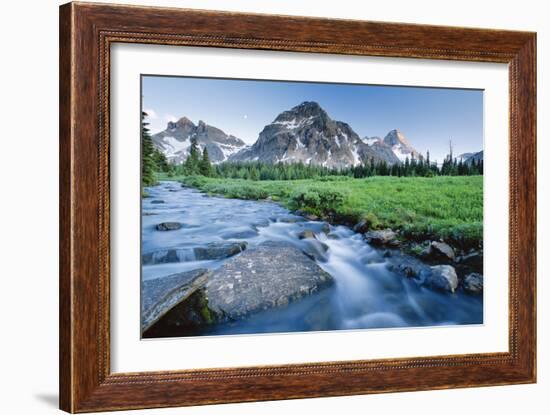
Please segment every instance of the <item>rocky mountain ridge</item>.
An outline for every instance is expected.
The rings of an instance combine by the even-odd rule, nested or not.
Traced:
[[[232,135],[227,134],[219,128],[207,124],[202,120],[196,125],[186,117],[183,117],[174,122],[168,122],[167,128],[163,131],[153,135],[152,140],[155,147],[165,155],[169,162],[176,164],[182,163],[188,156],[192,138],[196,138],[198,144],[201,149],[207,148],[210,160],[215,163],[226,161],[232,155],[243,149],[246,145],[242,140]]]
[[[306,101],[296,106],[282,112],[269,124],[264,127],[255,143],[249,146],[242,140],[202,121],[196,125],[185,116],[174,122],[169,122],[166,129],[152,136],[154,145],[166,156],[169,162],[176,164],[182,163],[189,153],[192,138],[196,138],[200,148],[207,148],[211,161],[215,163],[225,162],[258,161],[266,163],[294,163],[299,162],[333,168],[344,168],[361,164],[369,161],[384,162],[390,165],[402,163],[407,159],[423,160],[423,155],[412,146],[401,131],[393,128],[384,138],[376,137],[365,137],[361,139],[349,124],[342,121],[333,120],[317,102]],[[461,156],[464,162],[483,159],[483,151],[476,153],[468,153]]]

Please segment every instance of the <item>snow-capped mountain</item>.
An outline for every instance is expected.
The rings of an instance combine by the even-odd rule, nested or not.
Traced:
[[[403,134],[399,130],[395,129],[389,132],[383,139],[383,143],[390,147],[397,158],[403,163],[407,158],[410,160],[413,158],[419,160],[424,157],[415,149],[412,146],[407,140]]]
[[[371,159],[375,161],[383,160],[390,164],[400,162],[392,152],[378,152],[376,146],[371,146],[362,141],[349,125],[343,122],[332,120],[317,102],[306,102],[299,105],[278,115],[272,123],[264,127],[257,140],[251,147],[244,149],[230,157],[230,161],[258,161],[270,163],[286,162],[284,163],[301,162],[335,168],[342,168],[360,164]]]
[[[462,161],[467,164],[472,164],[473,161],[476,161],[483,160],[483,150],[478,152],[472,153],[465,153],[458,156],[457,159],[458,161]]]
[[[232,155],[246,147],[245,143],[240,139],[232,135],[229,135],[217,128],[209,125],[200,120],[197,126],[185,116],[174,122],[168,122],[166,129],[152,136],[153,144],[167,157],[168,161],[177,164],[183,162],[188,156],[192,137],[196,138],[201,151],[206,146],[209,156],[212,162],[217,163],[227,160]]]

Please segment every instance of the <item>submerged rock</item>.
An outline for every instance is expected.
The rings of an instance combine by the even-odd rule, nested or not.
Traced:
[[[374,231],[370,231],[364,234],[364,236],[368,243],[378,246],[382,246],[386,245],[393,246],[397,246],[401,243],[397,239],[397,234],[389,228],[384,230]]]
[[[299,239],[308,239],[315,238],[315,233],[311,230],[306,230],[302,231],[297,235]]]
[[[390,250],[386,250],[383,254],[389,270],[400,273],[408,278],[413,278],[417,279],[421,278],[421,275],[427,275],[430,271],[430,267],[418,259],[403,253],[398,250],[392,253]]]
[[[285,223],[294,223],[303,222],[306,220],[302,217],[298,216],[284,216],[279,218],[278,217],[278,222]]]
[[[465,291],[471,294],[483,294],[483,275],[476,273],[471,273],[464,279],[463,283],[463,287]]]
[[[167,231],[178,230],[182,228],[182,224],[178,222],[163,222],[156,225],[156,229],[159,231]]]
[[[423,284],[427,287],[442,291],[450,292],[454,292],[458,285],[458,278],[455,270],[452,266],[448,265],[438,265],[436,266],[431,266],[428,272],[421,272],[424,276]]]
[[[268,226],[270,225],[270,221],[267,219],[260,219],[258,220],[251,225],[255,228],[269,227]]]
[[[214,242],[201,247],[189,248],[178,248],[162,249],[142,254],[142,265],[151,265],[167,263],[173,263],[204,260],[217,260],[227,258],[237,254],[245,250],[247,246],[245,241],[237,242],[224,242],[220,243]]]
[[[266,309],[285,306],[291,302],[319,291],[333,284],[333,278],[299,250],[289,243],[281,242],[266,242],[253,249],[247,250],[241,255],[227,262],[212,275],[205,287],[205,291],[208,302],[208,307],[218,320],[236,320]]]
[[[237,242],[224,242],[220,243],[216,242],[210,243],[202,247],[198,247],[194,248],[194,252],[196,260],[214,260],[226,258],[237,254],[245,250],[247,246],[247,242],[243,241]]]
[[[221,235],[222,239],[243,239],[252,238],[258,236],[258,232],[257,231],[252,229],[248,229],[248,230],[237,231],[233,232],[228,232]]]
[[[170,319],[177,322],[178,326],[184,327],[196,324],[197,316],[191,312],[180,313],[176,316],[173,315],[179,304],[185,303],[193,296],[204,286],[211,271],[204,269],[198,269],[192,271],[179,273],[151,280],[142,281],[142,306],[141,325],[142,333],[146,338],[148,331],[162,319],[165,327]],[[156,331],[159,331],[159,326]]]
[[[319,261],[324,262],[328,260],[328,258],[326,254],[329,248],[326,244],[314,238],[314,239],[309,238],[303,242],[305,242],[305,246],[302,248],[302,252],[306,255],[312,259]]]
[[[172,249],[166,249],[158,250],[142,254],[142,265],[151,265],[167,263],[175,263],[182,262],[191,261],[195,260],[194,252],[192,248],[174,248]]]

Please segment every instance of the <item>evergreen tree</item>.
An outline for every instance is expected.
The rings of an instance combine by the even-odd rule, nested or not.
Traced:
[[[206,146],[203,151],[202,158],[199,163],[199,173],[204,176],[208,177],[212,177],[214,174],[214,170],[212,167],[209,157],[208,152]]]
[[[155,151],[150,133],[147,126],[150,124],[144,121],[147,116],[147,112],[142,112],[141,133],[141,145],[142,177],[142,186],[150,186],[156,184],[156,179],[155,175],[156,165],[154,158],[154,153]]]
[[[253,166],[250,171],[250,176],[249,174],[250,179],[256,181],[260,179],[258,170],[257,169],[255,166]]]
[[[200,153],[200,149],[197,142],[197,140],[194,136],[191,140],[191,144],[189,152],[189,156],[187,158],[185,162],[185,166],[186,174],[190,175],[194,175],[199,174]]]

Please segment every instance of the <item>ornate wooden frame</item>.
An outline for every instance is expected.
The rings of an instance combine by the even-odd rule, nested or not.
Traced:
[[[536,382],[536,33],[358,21],[246,14],[177,9],[78,3],[70,3],[60,7],[60,408],[69,412],[81,412],[344,395]],[[110,45],[116,42],[202,46],[245,49],[254,49],[507,63],[509,67],[510,103],[510,233],[509,352],[415,358],[295,364],[275,366],[137,373],[111,373],[109,346],[109,71]]]

